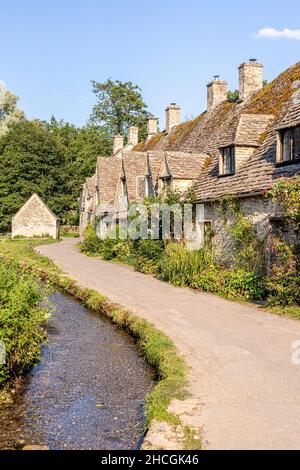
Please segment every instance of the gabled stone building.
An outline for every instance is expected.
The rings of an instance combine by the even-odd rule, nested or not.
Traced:
[[[12,219],[12,238],[19,236],[26,237],[45,236],[49,236],[55,239],[59,238],[59,220],[55,215],[37,194],[34,193],[19,210]]]
[[[157,133],[157,118],[151,117],[148,121],[148,137],[145,142],[137,143],[135,130],[135,141],[130,144],[130,135],[127,140],[132,147],[123,148],[117,135],[114,143],[115,153],[111,158],[98,158],[95,179],[95,195],[92,211],[95,215],[98,203],[116,204],[121,193],[131,202],[141,199],[153,191],[158,193],[166,183],[183,190],[196,181],[196,202],[203,203],[205,208],[205,220],[209,221],[215,233],[214,242],[214,251],[222,257],[228,241],[220,216],[220,201],[225,197],[232,196],[239,199],[243,212],[253,221],[262,237],[273,229],[282,230],[285,237],[299,241],[298,233],[284,229],[284,218],[276,218],[276,209],[270,200],[265,198],[264,194],[277,178],[293,176],[300,173],[300,61],[278,76],[274,81],[264,86],[263,81],[263,66],[253,59],[239,66],[239,100],[234,102],[227,101],[227,83],[217,77],[207,85],[207,110],[192,121],[180,123],[180,108],[173,102],[166,110],[166,130]],[[81,230],[85,228],[85,207],[82,205]],[[82,192],[87,189],[87,181]]]

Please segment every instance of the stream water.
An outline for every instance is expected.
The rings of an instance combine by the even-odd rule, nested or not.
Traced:
[[[154,373],[141,356],[133,340],[128,334],[114,326],[106,319],[81,306],[77,301],[70,297],[57,292],[49,298],[56,307],[48,326],[48,340],[42,351],[41,361],[23,380],[14,404],[0,408],[0,448],[15,448],[25,445],[45,445],[52,449],[134,449],[140,446],[143,435],[143,403],[146,395],[153,387]]]

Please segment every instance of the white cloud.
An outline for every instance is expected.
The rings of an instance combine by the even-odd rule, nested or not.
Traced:
[[[274,39],[283,38],[298,40],[300,41],[300,29],[293,29],[285,28],[281,30],[278,30],[274,28],[267,27],[259,30],[258,32],[255,36],[259,38],[263,37],[268,38]]]

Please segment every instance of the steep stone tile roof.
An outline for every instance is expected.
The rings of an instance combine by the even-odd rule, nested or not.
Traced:
[[[87,178],[85,184],[86,184],[86,188],[88,193],[90,197],[93,197],[95,193],[95,175],[92,176]]]
[[[241,114],[237,128],[235,138],[233,144],[245,146],[258,146],[260,142],[260,137],[274,118],[273,115],[253,114]]]
[[[32,195],[23,205],[12,218],[12,222],[13,221],[17,220],[20,215],[27,210],[30,213],[36,209],[38,206],[40,211],[41,210],[42,210],[56,220],[56,221],[59,220],[57,216],[54,213],[48,206],[41,198],[37,193],[33,193]]]
[[[204,154],[195,154],[183,152],[164,152],[169,171],[173,179],[177,179],[194,180],[198,178],[206,162],[210,155]],[[161,166],[160,171],[163,170]]]
[[[163,175],[165,163],[166,164],[172,178],[177,179],[194,180],[199,176],[207,158],[207,155],[201,154],[192,154],[184,152],[169,152],[160,151],[156,152],[132,152],[124,153],[122,159],[127,188],[129,202],[132,202],[142,197],[140,190],[141,183],[149,172],[155,187],[158,183],[158,181]]]
[[[264,192],[277,177],[291,176],[300,171],[299,163],[283,166],[276,166],[277,129],[300,123],[300,61],[278,76],[275,80],[266,86],[259,92],[243,102],[234,103],[225,101],[211,111],[203,113],[194,120],[185,122],[173,128],[170,133],[160,132],[147,142],[140,142],[129,152],[125,147],[118,157],[98,158],[95,181],[91,178],[86,181],[86,189],[93,194],[93,186],[98,188],[101,204],[114,204],[117,197],[118,187],[122,173],[126,181],[129,201],[138,199],[143,178],[150,173],[155,187],[163,171],[163,165],[167,164],[172,177],[176,179],[197,179],[196,190],[197,200],[201,201],[217,199],[225,195],[243,195]],[[219,149],[228,145],[239,145],[253,148],[253,153],[236,171],[234,176],[219,177]]]
[[[139,150],[145,151],[150,148],[154,151],[160,150],[199,153],[211,155],[211,161],[209,165],[205,165],[196,185],[197,200],[210,200],[229,194],[241,195],[251,193],[260,193],[269,187],[276,178],[290,176],[300,171],[299,163],[283,166],[276,166],[276,132],[279,127],[292,125],[300,121],[300,61],[278,76],[275,80],[266,86],[259,92],[245,101],[240,103],[224,102],[209,112],[201,114],[198,118],[175,127],[169,134],[161,133],[155,136],[148,142],[144,144],[139,144]],[[219,157],[219,148],[232,143],[242,145],[257,146],[252,155],[236,172],[234,176],[219,177],[218,163]]]
[[[114,157],[101,157],[97,159],[96,179],[96,183],[99,194],[100,201],[103,205],[107,204],[112,205],[115,203],[116,194],[121,171],[121,164],[122,160],[118,158]]]
[[[138,155],[135,153],[128,153],[123,155],[123,161],[125,177],[126,178],[127,194],[129,202],[133,202],[139,199],[139,191],[141,180],[145,176],[146,172],[146,167],[147,163],[146,158],[147,154]]]

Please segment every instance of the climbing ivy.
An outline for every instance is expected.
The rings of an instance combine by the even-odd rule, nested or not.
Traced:
[[[250,219],[246,217],[241,209],[239,199],[233,196],[226,196],[221,199],[220,204],[220,213],[225,227],[230,237],[231,253],[232,263],[235,268],[253,272],[262,272],[264,269],[265,260],[264,253],[265,243],[258,236],[258,234]]]
[[[266,193],[267,197],[271,198],[275,204],[282,208],[285,216],[288,220],[295,224],[296,228],[299,229],[300,227],[300,175],[296,175],[295,177],[291,178],[281,178],[277,179],[271,188]]]

